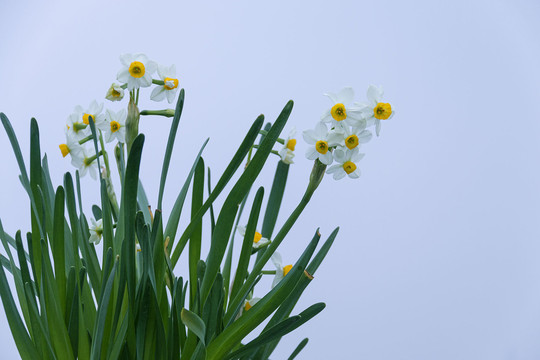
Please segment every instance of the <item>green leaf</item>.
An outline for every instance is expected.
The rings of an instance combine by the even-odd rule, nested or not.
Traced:
[[[302,275],[316,247],[321,235],[317,231],[308,246],[293,267],[285,277],[268,293],[256,304],[242,315],[239,319],[235,321],[207,346],[207,360],[213,360],[221,359],[227,354],[248,334],[252,331],[268,317],[288,296]]]
[[[206,329],[205,325],[202,319],[198,315],[191,311],[187,309],[183,308],[181,311],[181,316],[182,322],[186,325],[188,329],[196,335],[203,344],[205,343],[205,339]]]
[[[254,142],[264,121],[264,116],[260,115],[255,121],[235,154],[216,185],[214,189],[193,221],[188,225],[178,242],[171,257],[171,261],[173,268],[176,264],[196,223],[200,220],[206,211],[221,192],[227,184],[241,164]],[[172,236],[171,241],[174,239]]]
[[[230,294],[231,299],[234,298],[240,289],[246,276],[251,256],[251,252],[253,248],[253,241],[259,216],[264,194],[264,188],[260,187],[257,192],[254,199],[243,242],[235,276],[233,285]]]
[[[3,305],[11,332],[20,355],[23,360],[30,360],[39,359],[40,355],[36,350],[32,341],[29,336],[21,319],[15,303],[12,296],[9,285],[7,281],[3,267],[0,265],[0,297],[1,295]]]
[[[169,245],[169,249],[172,248],[172,243],[176,235],[180,218],[182,211],[183,205],[193,176],[197,165],[200,158],[204,149],[210,139],[206,139],[194,161],[190,171],[183,185],[181,190],[176,199],[170,214],[165,230],[164,234],[165,238],[169,237],[170,241]]]
[[[64,224],[65,220],[64,213],[64,206],[65,199],[63,187],[60,186],[57,188],[54,205],[54,219],[53,236],[51,240],[52,252],[54,261],[54,265],[56,280],[60,302],[60,306],[62,314],[66,314],[66,276],[65,257],[64,234]]]
[[[172,122],[164,158],[162,169],[159,192],[157,209],[162,210],[162,201],[166,179],[171,157],[175,139],[183,107],[185,94],[184,89],[181,89],[177,102],[175,110],[175,114]]]
[[[191,235],[189,246],[189,268],[190,290],[190,308],[193,308],[195,301],[195,296],[197,292],[197,263],[200,261],[202,234],[202,221],[199,221]],[[192,203],[191,212],[192,220],[201,207],[203,203],[204,187],[204,161],[202,157],[198,160],[193,181]]]
[[[238,350],[230,354],[223,359],[225,360],[236,359],[240,357],[250,353],[256,350],[262,346],[276,338],[280,337],[290,332],[296,328],[296,324],[301,318],[300,316],[296,316],[284,320],[261,334],[256,338]]]
[[[202,303],[205,302],[218,271],[225,252],[236,214],[238,210],[238,205],[242,200],[262,169],[267,158],[272,150],[273,146],[287,121],[292,110],[293,102],[289,101],[284,108],[274,124],[259,147],[255,155],[244,172],[240,177],[226,199],[216,222],[216,226],[208,257],[207,266],[207,270],[201,286],[201,293]]]
[[[304,338],[299,344],[293,352],[288,359],[289,360],[294,360],[294,359],[303,349],[307,344],[309,340],[308,338]]]
[[[261,233],[263,237],[271,239],[272,235],[277,219],[283,197],[289,169],[290,165],[285,163],[282,161],[278,161],[278,162],[273,182],[266,209]]]

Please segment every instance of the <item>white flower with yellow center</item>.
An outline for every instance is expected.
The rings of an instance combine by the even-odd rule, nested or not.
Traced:
[[[247,298],[244,302],[243,311],[247,311],[252,308],[255,304],[261,300],[262,299],[258,297],[254,297],[248,300]]]
[[[123,99],[124,95],[124,89],[119,84],[113,83],[108,90],[106,94],[105,98],[111,101],[119,101]]]
[[[368,103],[355,103],[355,105],[359,106],[367,121],[367,127],[375,125],[376,131],[377,136],[379,136],[381,125],[381,120],[385,120],[389,119],[394,115],[394,111],[389,103],[384,103],[382,98],[384,93],[382,86],[377,87],[373,85],[369,85],[367,92]]]
[[[352,150],[362,144],[366,143],[370,141],[372,137],[372,133],[368,130],[366,130],[366,122],[362,121],[360,126],[352,128],[348,126],[337,126],[333,131],[329,133],[328,140],[331,146],[338,146],[345,147]]]
[[[72,158],[72,163],[79,171],[82,178],[88,173],[90,173],[90,175],[94,180],[97,179],[97,163],[95,154],[90,155],[88,150],[82,146],[82,156],[77,158]]]
[[[364,154],[360,153],[358,147],[351,149],[338,149],[334,150],[334,158],[338,164],[331,166],[326,172],[329,174],[333,174],[333,178],[336,180],[342,179],[347,175],[351,178],[355,179],[360,177],[360,171],[357,167],[357,162],[361,160],[364,156]]]
[[[90,115],[96,125],[96,126],[105,120],[104,114],[102,114],[103,104],[98,104],[95,100],[90,103],[88,108],[84,109],[80,106],[76,106],[74,112],[80,114],[83,124],[89,125],[89,121]],[[90,129],[88,126],[88,131],[90,134]]]
[[[256,249],[265,246],[271,242],[270,240],[262,236],[260,232],[256,231],[254,236],[253,243],[253,248]],[[245,237],[246,229],[246,227],[242,226],[237,226],[237,229],[240,235]]]
[[[120,60],[123,66],[117,75],[117,79],[122,83],[126,83],[129,91],[142,87],[149,87],[152,83],[152,74],[156,71],[157,65],[155,62],[148,60],[147,56],[143,54],[125,54],[120,56]]]
[[[116,139],[119,143],[125,143],[126,121],[127,117],[127,113],[125,109],[120,110],[119,112],[115,112],[107,109],[107,113],[106,120],[99,124],[99,129],[102,130],[105,135],[105,139],[107,143],[108,143]]]
[[[166,98],[169,103],[173,103],[177,91],[179,82],[176,76],[176,69],[174,64],[169,67],[158,65],[158,74],[160,78],[164,83],[163,85],[159,85],[154,88],[151,94],[150,99],[156,101],[160,101]]]
[[[80,140],[87,136],[91,134],[89,126],[83,122],[83,115],[82,111],[76,111],[69,115],[66,124],[66,136],[70,137],[77,140]],[[75,110],[77,110],[78,106]]]
[[[66,143],[62,144],[59,145],[59,147],[63,157],[66,157],[69,153],[73,162],[74,157],[75,158],[79,158],[83,156],[83,151],[82,146],[79,142],[73,135],[68,132],[67,127],[66,130]]]
[[[92,224],[89,228],[90,236],[89,241],[97,245],[100,243],[102,237],[103,231],[102,219],[100,219],[96,221],[92,218],[91,220]]]
[[[276,267],[276,274],[273,281],[272,286],[273,289],[288,273],[292,268],[294,266],[291,264],[284,266],[282,264],[282,260],[281,255],[277,252],[276,252],[272,255],[271,259],[274,264]]]
[[[314,160],[318,158],[320,162],[326,165],[330,165],[333,161],[332,153],[328,141],[328,137],[329,135],[327,127],[323,122],[318,122],[314,130],[307,130],[303,131],[303,137],[306,142],[311,146],[306,151],[306,157],[310,160]]]
[[[325,95],[329,97],[334,105],[321,116],[321,120],[324,122],[331,123],[331,128],[342,122],[344,122],[351,126],[356,126],[363,118],[363,114],[360,108],[349,105],[353,100],[354,96],[353,88],[347,87],[341,90],[338,94],[332,93],[326,93]]]
[[[287,164],[294,164],[293,159],[295,155],[294,152],[297,141],[294,137],[296,133],[296,130],[294,126],[290,131],[288,137],[284,140],[284,144],[283,148],[279,151],[279,154],[283,162]]]

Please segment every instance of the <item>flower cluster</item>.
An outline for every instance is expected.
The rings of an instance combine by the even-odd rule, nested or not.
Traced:
[[[69,115],[65,129],[66,140],[64,144],[59,145],[63,157],[70,155],[72,164],[79,169],[80,175],[85,176],[88,172],[95,180],[97,171],[97,157],[104,154],[96,154],[93,146],[88,146],[84,144],[93,139],[89,125],[89,118],[92,118],[96,126],[101,142],[104,138],[107,143],[114,141],[122,144],[126,142],[126,124],[128,113],[125,109],[117,112],[108,109],[103,112],[103,105],[94,101],[85,109],[80,106],[75,107],[73,113]],[[138,104],[139,88],[155,86],[150,96],[150,100],[159,101],[166,99],[171,104],[175,99],[179,83],[176,74],[175,64],[170,67],[159,65],[150,60],[143,54],[125,54],[119,57],[122,67],[118,72],[117,79],[121,84],[113,83],[107,91],[105,97],[109,101],[121,101],[124,97],[124,89],[129,91],[131,101]],[[157,71],[158,79],[154,79],[153,74]]]
[[[376,87],[372,85],[368,89],[367,93],[368,103],[353,103],[354,97],[354,90],[348,87],[343,89],[338,94],[330,93],[325,94],[332,102],[332,107],[325,112],[314,128],[303,132],[303,138],[310,145],[306,152],[306,157],[311,160],[317,160],[329,167],[326,173],[331,174],[336,181],[348,175],[351,178],[357,178],[361,175],[357,164],[365,155],[359,152],[360,146],[371,140],[372,134],[367,128],[375,125],[377,137],[380,132],[380,121],[388,119],[394,114],[390,104],[382,102],[383,91],[381,87]],[[333,161],[338,164],[332,165]]]

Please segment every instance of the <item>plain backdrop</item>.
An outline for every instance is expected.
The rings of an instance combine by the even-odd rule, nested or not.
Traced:
[[[54,2],[0,2],[0,110],[10,118],[27,159],[29,144],[29,121],[32,116],[39,120],[42,151],[48,155],[54,185],[61,184],[63,172],[75,170],[59,153],[58,144],[64,142],[63,125],[76,104],[85,107],[94,99],[105,103],[104,95],[120,67],[119,54],[140,52],[165,65],[176,64],[181,87],[185,88],[186,98],[163,208],[170,209],[201,143],[211,137],[204,156],[216,182],[255,117],[262,113],[272,122],[290,98],[296,104],[285,131],[295,125],[298,131],[312,128],[331,103],[323,94],[352,85],[360,102],[369,84],[382,85],[397,114],[383,125],[381,135],[362,148],[361,179],[336,181],[327,176],[280,250],[285,262],[294,262],[319,226],[324,240],[336,226],[341,226],[337,240],[294,313],[323,300],[328,307],[314,319],[283,339],[272,359],[286,359],[302,338],[311,338],[300,359],[361,359],[372,360],[540,359],[540,207],[539,134],[540,46],[538,42],[540,7],[539,1],[274,1],[144,2],[138,1]],[[4,130],[0,130],[0,217],[8,234],[30,230],[28,200],[18,180],[18,169]],[[152,204],[156,203],[161,165],[170,118],[142,118],[140,128],[147,136],[141,174]],[[304,192],[312,164],[303,156],[306,146],[300,135],[278,224],[282,224]],[[19,358],[2,310],[0,329],[2,359]],[[85,210],[94,204],[99,185],[88,177],[83,179]],[[272,157],[257,183],[269,191],[277,157]],[[149,101],[149,89],[141,92],[141,108],[160,109],[169,105]],[[264,296],[271,278],[257,289]],[[127,104],[104,104],[115,111]]]

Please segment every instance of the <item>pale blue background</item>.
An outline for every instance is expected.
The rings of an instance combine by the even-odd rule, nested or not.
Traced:
[[[249,125],[260,112],[273,120],[289,98],[296,103],[290,123],[300,130],[312,127],[330,103],[322,94],[352,85],[361,101],[369,84],[381,84],[398,113],[382,127],[381,135],[365,146],[361,179],[336,182],[328,176],[280,251],[285,261],[293,262],[318,226],[326,237],[336,225],[342,226],[337,242],[299,305],[298,311],[319,300],[328,303],[323,313],[285,339],[273,358],[285,359],[304,336],[311,339],[300,359],[364,359],[368,360],[425,359],[540,359],[540,156],[539,133],[540,47],[538,42],[540,3],[532,1],[342,1],[202,2],[146,3],[135,1],[83,4],[51,2],[0,2],[0,110],[9,115],[27,156],[29,120],[34,115],[41,125],[42,148],[48,154],[56,185],[72,166],[58,154],[65,120],[75,105],[87,106],[94,98],[101,102],[120,65],[118,55],[125,52],[143,52],[159,63],[175,64],[187,97],[164,208],[170,207],[197,149],[208,135],[211,139],[204,157],[217,179]],[[8,233],[29,229],[27,200],[17,178],[18,171],[3,129],[0,133],[0,166],[2,170],[0,193],[0,216]],[[153,161],[161,156],[170,119],[148,118],[141,121],[141,130],[148,135],[142,167],[150,200],[155,203],[161,162]],[[299,137],[296,162],[292,167],[280,222],[295,205],[305,187],[311,166],[303,156],[306,146]],[[3,312],[0,333],[3,358],[18,358]],[[85,178],[87,208],[97,192],[97,183]],[[141,108],[159,108],[163,105],[143,100]],[[262,177],[271,175],[275,165],[271,163]],[[269,189],[269,178],[260,180]]]

